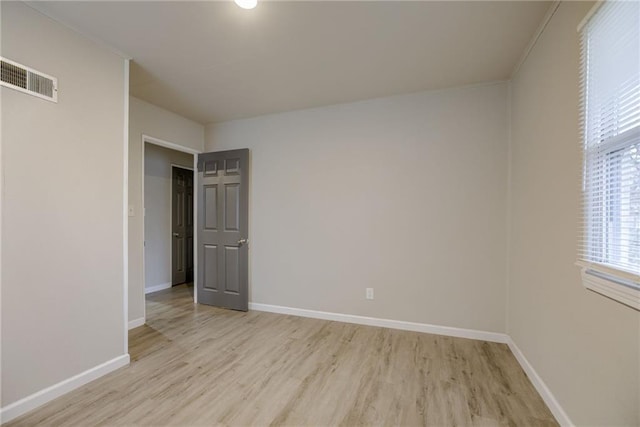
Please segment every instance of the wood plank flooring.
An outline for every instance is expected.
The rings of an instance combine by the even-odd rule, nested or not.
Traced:
[[[145,425],[154,426],[271,425],[322,426],[399,425],[456,426],[463,425],[556,426],[556,422],[506,345],[471,340],[258,312],[245,313],[192,304],[192,288],[183,285],[147,296],[147,324],[130,331],[131,365],[114,372],[9,423],[10,427],[42,425],[69,426],[106,426]]]

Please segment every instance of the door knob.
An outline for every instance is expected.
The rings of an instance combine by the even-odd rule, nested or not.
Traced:
[[[237,244],[241,246],[242,245],[248,243],[248,239],[244,238],[242,238],[237,241]]]
[[[173,233],[173,236],[176,237],[180,237],[180,234],[178,233]]]

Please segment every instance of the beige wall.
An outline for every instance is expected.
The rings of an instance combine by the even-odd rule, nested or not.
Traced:
[[[512,83],[511,203],[510,280],[508,312],[508,332],[546,383],[574,423],[581,425],[640,425],[640,313],[620,304],[586,290],[581,283],[578,269],[575,265],[580,197],[580,176],[581,164],[579,148],[578,99],[579,48],[576,27],[591,7],[590,3],[566,2],[561,5]]]
[[[134,208],[134,216],[129,218],[129,321],[134,321],[144,317],[143,245],[142,186],[143,181],[142,170],[142,136],[146,135],[186,147],[198,151],[202,151],[204,142],[204,126],[136,98],[130,96],[129,133],[129,205]]]
[[[151,144],[145,144],[145,182],[144,186],[145,222],[145,288],[169,284],[170,286],[172,279],[171,252],[172,239],[171,234],[171,211],[172,165],[178,165],[193,168],[194,162],[194,156],[190,154],[176,151]]]
[[[247,147],[251,149],[250,252],[250,301],[260,303],[499,332],[505,332],[507,125],[507,84],[499,84],[415,94],[260,117],[208,126],[206,130],[206,151]],[[375,288],[375,301],[365,300],[366,287]]]
[[[58,78],[59,85],[58,104],[1,87],[2,103],[1,127],[4,186],[2,190],[2,407],[93,367],[125,354],[123,236],[124,136],[125,91],[124,60],[42,15],[21,2],[1,2],[2,55]]]

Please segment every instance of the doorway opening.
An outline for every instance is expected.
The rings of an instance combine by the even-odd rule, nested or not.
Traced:
[[[144,295],[163,291],[177,285],[186,286],[195,301],[194,287],[195,267],[194,251],[195,247],[194,234],[195,230],[194,163],[194,153],[186,152],[167,144],[145,138],[143,143],[144,261]]]
[[[158,294],[158,298],[148,300],[145,295],[169,290],[175,285],[178,292],[188,291],[194,302],[243,311],[248,311],[248,206],[250,155],[248,148],[206,153],[146,135],[142,135],[142,269],[142,285],[139,289],[142,295],[144,315],[143,320],[147,321],[147,304],[164,299],[165,294]]]

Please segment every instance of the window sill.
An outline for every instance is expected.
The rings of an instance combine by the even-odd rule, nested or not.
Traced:
[[[628,306],[636,310],[640,311],[640,288],[632,282],[627,281],[623,279],[618,280],[615,276],[610,275],[591,269],[587,267],[581,266],[581,270],[582,282],[585,287],[590,290]]]

